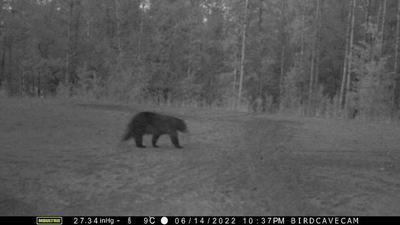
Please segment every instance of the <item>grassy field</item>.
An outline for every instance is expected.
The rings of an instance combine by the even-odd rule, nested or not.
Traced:
[[[83,104],[50,100],[32,100],[0,99],[0,215],[215,215],[400,215],[400,126],[395,124],[270,116],[223,111],[185,108],[178,109],[105,104]],[[132,141],[121,144],[119,140],[133,114],[144,109],[157,111],[181,117],[187,121],[191,134],[183,136],[181,142],[185,149],[174,149],[167,136],[161,137],[158,149],[153,148],[137,149]],[[145,145],[150,146],[150,137],[146,137]]]

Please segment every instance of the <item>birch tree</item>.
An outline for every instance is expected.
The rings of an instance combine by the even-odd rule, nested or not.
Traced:
[[[237,105],[241,103],[242,95],[243,84],[244,68],[245,57],[246,41],[247,20],[248,10],[248,0],[245,1],[244,15],[242,27],[242,40],[241,53],[240,70],[239,85],[238,96],[238,100],[236,101],[239,103],[235,105]]]
[[[352,0],[351,15],[350,33],[349,42],[348,62],[348,67],[346,79],[346,87],[344,107],[345,112],[347,112],[349,103],[349,96],[351,81],[351,65],[353,53],[353,48],[354,34],[355,20],[355,16],[356,0]]]
[[[345,42],[345,53],[343,66],[343,70],[339,99],[339,107],[342,108],[346,108],[347,92],[349,90],[350,80],[350,76],[352,52],[353,41],[354,31],[354,23],[355,19],[354,14],[356,4],[356,0],[351,0],[349,3],[349,10],[348,15],[347,28]]]

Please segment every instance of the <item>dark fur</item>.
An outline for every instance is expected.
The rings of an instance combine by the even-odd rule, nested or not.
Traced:
[[[182,148],[179,143],[178,135],[178,131],[183,132],[187,132],[187,127],[184,121],[178,118],[174,117],[151,112],[140,112],[133,117],[129,124],[126,132],[121,141],[126,141],[132,138],[135,140],[137,147],[144,148],[143,141],[143,135],[149,134],[153,135],[152,139],[152,143],[153,147],[158,147],[156,143],[159,137],[164,134],[168,134],[172,142],[176,148]]]

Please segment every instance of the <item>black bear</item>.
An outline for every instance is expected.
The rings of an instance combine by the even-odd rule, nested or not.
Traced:
[[[152,139],[152,143],[153,147],[158,147],[156,143],[159,137],[164,134],[168,134],[172,142],[176,148],[182,148],[179,143],[178,135],[178,131],[183,132],[187,132],[187,127],[184,121],[181,119],[174,117],[151,112],[140,112],[133,117],[129,124],[126,132],[121,141],[125,141],[131,138],[135,140],[137,147],[142,148],[146,148],[143,144],[143,135],[149,134],[153,135]]]

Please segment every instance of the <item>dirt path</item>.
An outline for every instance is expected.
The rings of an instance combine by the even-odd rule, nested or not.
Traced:
[[[78,215],[303,215],[400,215],[400,183],[399,168],[396,163],[399,145],[395,136],[385,136],[384,145],[378,141],[375,146],[371,144],[376,133],[366,133],[347,141],[345,132],[353,132],[346,126],[327,126],[321,122],[290,120],[228,112],[215,112],[187,109],[176,112],[172,109],[154,109],[185,117],[192,135],[183,137],[184,150],[173,149],[167,137],[160,138],[160,148],[137,149],[132,142],[120,145],[118,141],[131,115],[137,108],[133,106],[93,105],[75,105],[52,102],[2,102],[0,122],[0,215],[29,215],[33,214]],[[398,130],[387,129],[388,134]],[[386,152],[376,149],[382,146]],[[149,146],[150,139],[144,140]]]

